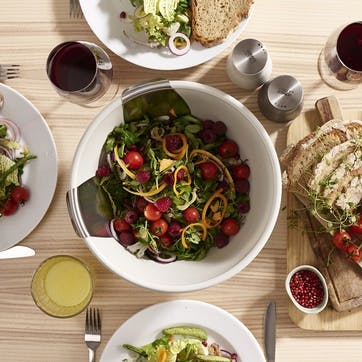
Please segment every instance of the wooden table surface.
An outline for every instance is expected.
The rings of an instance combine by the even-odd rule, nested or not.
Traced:
[[[2,0],[0,15],[0,63],[19,63],[22,68],[21,78],[4,82],[22,93],[39,109],[50,127],[56,141],[59,159],[59,177],[54,199],[45,217],[33,232],[20,243],[36,249],[36,256],[25,259],[0,260],[0,361],[54,362],[59,361],[87,361],[88,353],[83,341],[84,313],[72,318],[63,320],[49,317],[37,309],[32,300],[29,289],[32,273],[41,261],[52,255],[63,253],[81,257],[96,271],[96,289],[92,304],[100,306],[103,314],[103,338],[100,353],[112,334],[126,319],[145,307],[158,302],[184,298],[205,301],[222,307],[243,322],[263,346],[263,319],[265,307],[270,300],[277,301],[277,361],[361,361],[362,332],[323,332],[302,330],[292,323],[288,315],[288,299],[283,287],[286,274],[286,239],[287,227],[284,195],[278,223],[268,243],[253,262],[237,275],[222,284],[205,290],[188,293],[165,293],[155,292],[133,285],[111,273],[91,255],[84,243],[74,232],[68,216],[65,199],[74,151],[85,129],[100,109],[86,108],[66,102],[57,95],[46,78],[45,63],[48,52],[59,42],[69,40],[88,40],[100,44],[84,19],[70,21],[68,1],[53,0],[19,1]],[[301,80],[305,93],[304,111],[313,108],[316,99],[333,94],[338,96],[343,110],[362,109],[362,88],[346,92],[333,90],[324,84],[317,71],[318,55],[329,34],[339,25],[354,20],[362,14],[361,0],[303,0],[255,0],[253,12],[247,27],[239,38],[257,38],[268,47],[273,63],[273,75],[290,74]],[[231,47],[214,59],[200,66],[178,71],[153,71],[136,66],[110,53],[122,89],[137,83],[159,77],[197,81],[220,89],[230,94],[245,104],[263,124],[273,140],[279,155],[285,146],[287,125],[274,123],[262,116],[258,108],[256,92],[240,90],[229,81],[224,70]]]

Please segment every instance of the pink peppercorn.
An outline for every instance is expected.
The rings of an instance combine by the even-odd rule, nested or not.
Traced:
[[[125,11],[122,11],[120,14],[120,18],[122,19],[126,18],[127,15]]]
[[[323,285],[318,275],[314,272],[310,270],[299,270],[292,276],[289,283],[291,292],[296,301],[302,306],[306,308],[314,308],[318,306],[322,303],[324,296],[324,290]]]

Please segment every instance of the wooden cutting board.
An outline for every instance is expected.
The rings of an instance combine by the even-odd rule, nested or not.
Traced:
[[[328,269],[323,267],[321,261],[321,252],[323,256],[323,251],[316,249],[316,241],[313,234],[304,232],[307,223],[314,222],[307,218],[303,220],[299,217],[295,218],[295,210],[301,209],[301,203],[291,194],[287,194],[288,225],[287,248],[287,266],[288,272],[296,266],[304,264],[310,264],[319,268],[326,277],[328,283],[331,296],[335,302],[338,295],[342,295],[343,300],[344,287],[339,284],[337,291],[333,281],[334,276]],[[308,315],[300,312],[290,300],[288,308],[290,318],[295,324],[301,328],[311,330],[362,330],[362,306],[354,308],[349,311],[337,312],[330,304],[322,313],[315,315]],[[290,124],[287,136],[287,145],[294,144],[304,137],[312,132],[323,123],[320,113],[315,108],[302,114]],[[362,283],[360,267],[357,265],[347,272],[352,280],[347,280],[344,285],[347,290],[355,278],[358,278],[358,283]],[[354,111],[343,111],[343,119],[349,120],[356,119],[362,120],[362,110]],[[340,262],[344,263],[343,256],[334,253],[334,262]],[[332,111],[335,114],[342,112],[338,107]],[[335,98],[330,103],[337,102]],[[313,227],[319,227],[315,223]],[[358,302],[354,300],[355,305]]]

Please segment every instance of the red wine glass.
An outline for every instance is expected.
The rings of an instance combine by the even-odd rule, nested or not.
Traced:
[[[323,80],[329,85],[334,88],[343,90],[347,90],[355,88],[362,82],[362,21],[358,21],[345,25],[339,28],[329,37],[325,46],[321,53],[319,60],[319,71]]]
[[[57,45],[50,53],[47,60],[47,74],[50,81],[55,88],[58,94],[70,101],[82,105],[93,104],[101,98],[108,90],[112,82],[113,72],[112,64],[109,57],[104,50],[95,44],[83,41],[69,41]]]

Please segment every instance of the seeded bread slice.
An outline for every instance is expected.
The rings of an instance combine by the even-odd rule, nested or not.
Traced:
[[[248,16],[250,7],[254,0],[191,0],[192,18],[192,32],[193,38],[204,46],[209,47],[217,44],[225,40],[229,35],[238,25],[242,19]]]

